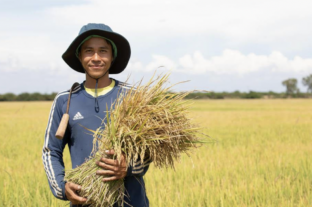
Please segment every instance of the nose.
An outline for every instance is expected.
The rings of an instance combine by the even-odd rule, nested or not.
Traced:
[[[92,57],[92,60],[95,61],[99,61],[100,59],[100,58],[97,52],[96,51]]]

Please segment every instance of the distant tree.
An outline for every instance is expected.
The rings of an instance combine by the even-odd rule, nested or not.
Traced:
[[[37,92],[35,93],[29,94],[29,100],[34,101],[44,100],[45,99],[44,95],[41,94]]]
[[[249,99],[257,99],[262,98],[262,95],[260,93],[253,91],[248,91],[250,92],[246,94],[242,97],[244,98]]]
[[[298,92],[297,83],[297,79],[293,78],[285,80],[281,83],[286,87],[286,93],[287,95],[296,94],[294,93]]]
[[[17,96],[16,100],[19,101],[30,101],[31,99],[30,100],[31,97],[29,93],[25,92],[26,93],[22,93]]]
[[[56,98],[57,93],[55,92],[53,92],[53,93],[49,95],[47,100],[54,100],[55,96]]]
[[[16,95],[12,93],[7,93],[0,96],[0,101],[15,101],[16,99]]]
[[[308,93],[311,92],[312,94],[312,74],[311,74],[308,76],[303,78],[302,81],[303,85],[308,87],[307,91]]]

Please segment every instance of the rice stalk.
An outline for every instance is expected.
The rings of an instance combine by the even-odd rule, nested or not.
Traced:
[[[93,150],[89,159],[82,165],[66,173],[65,180],[81,185],[82,189],[79,194],[88,199],[87,203],[94,207],[103,206],[111,206],[117,202],[122,205],[124,201],[125,191],[123,183],[123,179],[107,182],[102,182],[103,176],[96,175],[96,171],[100,169],[95,163],[103,156],[106,156],[104,152],[108,149],[113,149],[115,152],[114,159],[120,160],[123,153],[126,157],[126,164],[128,168],[134,161],[139,161],[142,165],[147,157],[152,160],[155,166],[159,168],[168,167],[174,168],[174,162],[179,159],[181,153],[188,153],[187,150],[196,147],[203,142],[198,138],[203,135],[198,127],[193,125],[188,115],[189,102],[182,99],[190,92],[176,93],[169,92],[172,86],[166,87],[168,82],[169,74],[165,75],[151,78],[147,84],[143,85],[141,83],[127,91],[121,92],[119,96],[108,112],[100,127],[95,131],[91,131],[94,133]]]

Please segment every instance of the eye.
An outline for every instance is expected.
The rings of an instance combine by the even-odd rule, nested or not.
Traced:
[[[108,51],[105,49],[100,50],[101,53],[106,53]]]

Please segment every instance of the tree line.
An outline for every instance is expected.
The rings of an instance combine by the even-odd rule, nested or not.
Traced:
[[[185,98],[192,99],[220,99],[231,98],[250,99],[271,98],[312,98],[312,74],[302,78],[302,84],[307,87],[307,92],[300,92],[300,91],[297,85],[299,81],[295,78],[290,78],[282,82],[282,85],[286,87],[286,91],[282,93],[278,93],[270,91],[268,92],[258,92],[254,91],[244,92],[235,91],[231,93],[227,92],[223,92],[219,93],[217,92],[195,93],[191,93]]]
[[[188,99],[259,99],[266,98],[270,99],[283,98],[311,98],[312,94],[310,93],[304,93],[298,92],[290,95],[285,92],[281,93],[273,92],[274,91],[264,92],[259,92],[253,91],[245,92],[235,91],[233,92],[196,92],[188,94],[185,98]],[[16,95],[12,93],[8,93],[0,95],[0,101],[52,101],[56,95],[57,93],[46,94],[34,93],[24,93],[17,95]]]
[[[186,99],[271,99],[292,98],[312,98],[312,94],[299,92],[294,94],[289,95],[285,92],[279,93],[271,91],[267,92],[259,92],[253,91],[245,92],[235,91],[233,92],[208,92],[202,93],[204,92],[191,93],[186,96]]]
[[[18,95],[16,95],[12,93],[0,94],[0,101],[49,101],[54,100],[54,97],[58,94],[56,93],[46,94],[42,94],[35,92],[37,93],[22,93]]]
[[[286,87],[285,92],[279,93],[271,91],[267,92],[258,92],[254,91],[244,92],[237,91],[231,92],[194,92],[187,95],[185,99],[225,99],[229,98],[236,99],[255,99],[268,98],[272,99],[277,98],[312,98],[312,74],[308,76],[303,78],[302,79],[302,84],[307,87],[307,92],[300,92],[297,85],[298,84],[298,80],[294,78],[290,78],[282,82],[282,85]],[[0,101],[52,101],[57,94],[56,92],[50,94],[30,93],[23,93],[16,95],[12,93],[0,94]]]

